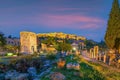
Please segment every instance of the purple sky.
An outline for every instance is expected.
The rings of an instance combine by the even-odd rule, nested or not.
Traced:
[[[32,31],[36,33],[49,32],[63,32],[73,34],[81,35],[87,37],[88,39],[92,39],[96,41],[99,41],[104,39],[104,35],[106,30],[108,17],[109,17],[109,13],[112,5],[112,1],[114,0],[0,0],[0,31],[4,33],[6,36],[11,35],[18,37],[19,37],[19,32],[22,31]]]

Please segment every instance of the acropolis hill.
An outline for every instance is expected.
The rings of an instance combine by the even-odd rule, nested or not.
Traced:
[[[37,34],[33,32],[26,31],[23,31],[19,33],[26,34],[33,34],[37,36],[38,37],[54,37],[64,39],[66,38],[69,39],[81,40],[85,40],[86,38],[82,36],[78,36],[74,34],[68,34],[61,32],[55,32],[43,33],[39,33]]]
[[[65,39],[65,38],[70,39],[83,40],[87,39],[86,38],[82,36],[78,36],[73,34],[68,34],[61,32],[52,32],[48,33],[40,33],[36,35],[39,37],[53,37]]]
[[[37,34],[33,32],[23,31],[21,33],[20,31],[20,36],[21,50],[22,53],[30,53],[37,52],[38,40],[36,39],[43,37],[53,37],[63,39],[68,39],[79,40],[83,40],[87,39],[84,37],[71,34],[67,34],[60,32],[46,33],[41,33]]]

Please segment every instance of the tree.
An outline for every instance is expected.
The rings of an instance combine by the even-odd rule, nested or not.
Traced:
[[[47,47],[55,47],[56,46],[56,42],[55,38],[51,37],[47,37],[47,39],[41,41],[41,43],[43,43],[47,45]]]
[[[116,44],[115,46],[116,42],[115,42],[118,34],[119,29],[118,28],[120,25],[119,20],[120,22],[120,12],[118,0],[114,0],[113,2],[111,11],[109,17],[107,29],[105,36],[105,41],[107,45],[110,49],[115,49],[116,48]]]
[[[99,42],[98,43],[97,45],[98,45],[100,50],[103,51],[105,51],[107,48],[106,43],[103,41]]]
[[[89,49],[95,47],[93,46],[97,45],[97,42],[96,42],[92,40],[85,40],[86,47],[89,51]]]
[[[8,38],[12,38],[12,35],[9,35]]]
[[[1,31],[0,34],[0,47],[3,47],[6,43],[6,41],[3,33]]]
[[[9,52],[14,52],[14,48],[13,45],[5,45],[5,50]]]
[[[56,48],[57,51],[68,51],[72,50],[72,46],[68,43],[64,42],[65,43],[62,42],[58,43],[58,44]]]
[[[119,52],[120,54],[120,20],[118,22],[117,32],[117,36],[115,42],[115,46],[116,48]],[[119,19],[120,19],[120,15],[119,14]]]

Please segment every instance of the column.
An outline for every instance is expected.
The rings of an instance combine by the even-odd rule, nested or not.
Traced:
[[[110,55],[109,61],[109,65],[111,65],[111,62],[112,60]]]
[[[103,58],[103,62],[106,63],[106,55],[104,54]]]
[[[101,54],[99,54],[99,61],[101,61]]]
[[[90,58],[92,58],[92,49],[90,49]]]

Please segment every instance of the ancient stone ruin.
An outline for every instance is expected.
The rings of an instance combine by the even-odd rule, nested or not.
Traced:
[[[21,45],[20,43],[21,47],[21,53],[31,53],[31,54],[35,52],[37,52],[37,38],[36,34],[32,32],[28,32],[24,31],[25,32],[20,32],[20,39]]]

